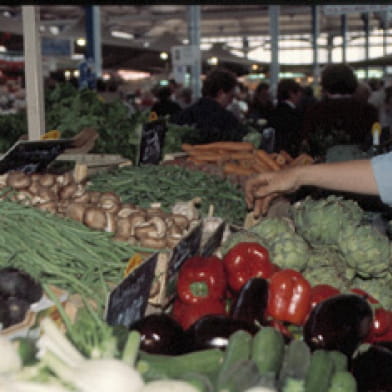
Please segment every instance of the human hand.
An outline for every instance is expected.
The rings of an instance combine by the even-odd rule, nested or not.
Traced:
[[[281,194],[292,192],[299,188],[298,179],[297,181],[298,176],[296,168],[291,168],[289,169],[283,169],[279,171],[271,171],[263,173],[248,179],[245,185],[245,199],[249,209],[253,207],[255,217],[267,212],[269,206],[272,200]]]

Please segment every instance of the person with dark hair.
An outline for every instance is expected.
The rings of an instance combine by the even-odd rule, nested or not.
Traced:
[[[247,132],[234,115],[225,108],[232,102],[237,81],[236,76],[228,70],[218,68],[210,72],[205,79],[202,88],[202,97],[193,104],[187,108],[173,116],[172,121],[177,124],[182,125],[189,125],[194,127],[199,131],[197,135],[192,135],[192,140],[188,141],[195,143],[208,143],[223,140],[240,141]]]
[[[293,156],[298,155],[300,143],[300,133],[302,125],[302,115],[297,106],[300,102],[302,95],[302,90],[300,85],[293,79],[283,79],[278,83],[277,94],[278,103],[275,109],[271,113],[268,121],[268,125],[275,129],[275,145],[274,150],[278,152],[283,149]]]
[[[302,137],[308,143],[308,151],[314,156],[323,156],[330,147],[340,144],[354,144],[358,145],[363,149],[368,149],[371,144],[371,130],[372,126],[378,119],[378,114],[376,108],[368,103],[355,98],[354,94],[358,86],[358,81],[351,67],[346,64],[328,64],[321,73],[322,100],[314,105],[305,113]]]
[[[181,106],[176,102],[171,99],[172,91],[169,87],[165,86],[159,88],[156,93],[157,100],[151,108],[151,112],[155,112],[159,116],[164,116],[168,115],[170,117],[177,113],[177,112],[181,111]]]
[[[264,82],[260,82],[257,86],[253,94],[253,97],[249,106],[247,117],[254,120],[263,119],[268,120],[269,117],[274,107],[270,91],[270,87],[268,83]]]

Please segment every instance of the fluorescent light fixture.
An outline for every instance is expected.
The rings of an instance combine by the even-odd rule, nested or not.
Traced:
[[[74,53],[76,54],[72,54],[71,59],[74,60],[83,60],[84,58],[84,54],[80,54]]]
[[[68,70],[67,69],[64,73],[65,79],[68,80],[69,80],[71,76],[71,72]]]
[[[255,71],[258,70],[258,65],[256,64],[252,64],[251,69]]]
[[[60,31],[60,28],[57,26],[54,25],[49,27],[49,31],[54,35],[58,35]]]
[[[76,78],[77,78],[81,75],[80,74],[79,70],[74,70],[73,72],[73,76]]]
[[[168,58],[168,53],[166,52],[161,52],[160,54],[160,58],[163,60],[167,60]]]
[[[86,39],[84,38],[79,38],[76,40],[76,44],[81,47],[87,46],[86,45]]]
[[[217,65],[219,61],[217,57],[213,56],[214,57],[210,57],[207,61],[208,64],[211,65]]]
[[[5,46],[1,45],[0,46],[0,52],[6,52],[7,50]]]
[[[134,35],[130,33],[114,30],[110,32],[113,37],[125,39],[134,39]]]

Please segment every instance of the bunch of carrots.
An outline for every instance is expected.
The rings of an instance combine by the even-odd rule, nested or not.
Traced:
[[[185,144],[182,145],[182,150],[188,154],[188,160],[197,165],[202,165],[207,163],[219,165],[225,174],[232,174],[242,176],[246,176],[272,170],[279,170],[283,168],[302,165],[312,164],[314,160],[309,154],[302,153],[296,157],[292,157],[288,152],[282,150],[278,153],[269,153],[262,149],[256,149],[253,144],[246,142],[221,141],[212,143],[195,145]]]

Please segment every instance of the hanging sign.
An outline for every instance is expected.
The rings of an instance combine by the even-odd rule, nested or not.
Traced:
[[[383,5],[379,4],[369,5],[362,5],[356,4],[358,5],[328,5],[320,6],[322,10],[325,15],[338,15],[352,13],[360,13],[375,12],[388,11],[392,11],[392,5]]]
[[[148,303],[151,287],[154,277],[155,269],[158,258],[158,253],[154,253],[151,257],[146,260],[129,274],[110,294],[108,301],[106,315],[105,319],[109,325],[122,325],[129,328],[131,324],[143,317]]]
[[[159,119],[145,123],[142,130],[139,146],[138,159],[138,165],[147,164],[157,164],[161,161],[165,135],[167,129],[165,120]]]

